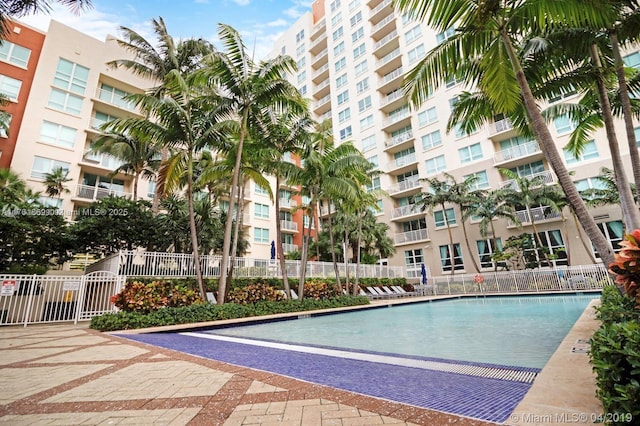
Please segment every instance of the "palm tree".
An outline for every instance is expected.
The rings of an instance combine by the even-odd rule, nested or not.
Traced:
[[[21,201],[24,201],[27,188],[25,182],[19,176],[10,169],[0,169],[0,200],[4,204],[14,204]]]
[[[452,37],[432,50],[408,75],[406,88],[413,104],[420,104],[430,93],[452,77],[476,86],[486,93],[494,111],[499,111],[510,114],[524,104],[529,125],[569,201],[606,265],[613,261],[613,250],[596,225],[573,183],[555,143],[539,109],[523,68],[521,54],[515,46],[526,35],[562,26],[602,26],[615,19],[615,14],[599,2],[588,3],[578,0],[552,1],[526,0],[516,3],[496,1],[450,0],[396,0],[395,4],[402,10],[426,22],[440,31],[445,31],[457,24],[457,31]],[[458,67],[459,58],[474,58],[473,65]]]
[[[607,205],[620,205],[620,193],[615,179],[613,170],[604,167],[600,169],[600,174],[597,179],[601,186],[602,187],[586,189],[580,192],[587,204],[592,207],[597,207]],[[638,193],[635,186],[631,186],[631,190],[634,195]]]
[[[6,38],[10,32],[9,24],[8,20],[14,17],[19,18],[29,14],[40,13],[49,13],[51,10],[51,1],[47,0],[3,0],[0,4],[0,38]],[[84,9],[90,8],[92,3],[91,0],[57,0],[56,2],[69,7],[76,13]]]
[[[229,199],[229,211],[233,211],[240,177],[244,144],[249,135],[249,127],[254,124],[254,118],[262,115],[265,110],[286,105],[294,111],[299,110],[292,95],[297,91],[286,79],[286,74],[294,70],[296,64],[290,57],[282,55],[257,64],[250,55],[239,33],[229,25],[219,24],[219,37],[227,52],[216,51],[207,56],[204,60],[206,66],[196,72],[196,79],[203,87],[208,86],[216,100],[217,106],[214,112],[216,121],[229,120],[236,122],[238,138],[235,150],[236,155]],[[225,274],[228,264],[232,233],[232,221],[228,220],[225,229],[224,246],[222,256],[222,268],[218,291],[218,303],[223,303],[227,288],[227,278]]]
[[[98,138],[92,145],[92,151],[99,153],[105,153],[119,160],[121,163],[111,174],[112,176],[121,173],[129,173],[133,174],[133,200],[136,201],[138,197],[139,178],[143,177],[147,179],[151,179],[155,178],[159,164],[160,150],[156,144],[146,135],[138,131],[132,131],[128,133],[120,132],[109,132]],[[105,130],[109,130],[109,124],[107,123]]]
[[[476,183],[479,177],[472,175],[465,178],[463,182],[458,182],[452,178],[451,181],[452,184],[449,190],[450,192],[450,202],[457,204],[460,210],[461,223],[467,249],[473,264],[476,271],[480,273],[480,268],[472,251],[468,236],[466,225],[466,220],[469,216],[465,213],[470,210],[472,204],[475,200],[475,192],[477,191],[471,189]]]
[[[70,193],[69,189],[66,188],[65,183],[71,181],[72,179],[68,177],[69,170],[60,167],[53,170],[45,175],[44,183],[46,187],[45,192],[48,196],[52,197],[56,197],[60,199],[63,193]]]

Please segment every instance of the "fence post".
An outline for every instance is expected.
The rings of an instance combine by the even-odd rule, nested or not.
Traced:
[[[538,274],[534,273],[533,274],[534,283],[536,290],[537,294],[539,291],[538,282],[536,276]]]
[[[82,275],[80,283],[80,287],[78,293],[77,301],[76,306],[76,311],[74,317],[74,324],[78,323],[80,315],[84,301],[86,290],[86,275]]]
[[[37,275],[33,274],[31,278],[31,284],[29,290],[29,295],[26,310],[25,308],[24,327],[27,327],[28,321],[29,323],[29,318],[33,301],[36,285],[36,279]]]

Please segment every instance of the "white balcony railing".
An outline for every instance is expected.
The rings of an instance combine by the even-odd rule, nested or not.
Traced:
[[[404,98],[404,94],[402,89],[396,89],[390,93],[385,96],[383,96],[381,102],[383,106],[388,104],[398,99]]]
[[[398,37],[398,33],[395,29],[394,31],[390,33],[377,42],[376,42],[374,46],[374,50],[377,50],[392,40]]]
[[[399,67],[384,75],[382,79],[382,83],[385,84],[403,75],[403,67]]]
[[[370,17],[374,16],[376,14],[383,9],[391,4],[393,0],[385,0],[373,9],[370,13]]]
[[[314,78],[320,75],[326,71],[327,71],[329,67],[328,63],[322,66],[313,73],[313,78]]]
[[[403,167],[409,164],[411,164],[417,162],[417,158],[415,153],[410,153],[412,154],[402,156],[397,158],[392,162],[387,164],[387,170],[393,170],[397,168]]]
[[[83,159],[83,163],[90,163],[105,169],[110,170],[114,170],[121,166],[123,162],[112,156],[107,154],[101,154],[93,152],[90,150],[86,150]]]
[[[397,218],[421,213],[422,212],[421,208],[417,206],[414,204],[409,204],[411,205],[407,205],[396,208],[392,211],[392,218]]]
[[[548,170],[545,171],[526,176],[523,177],[529,179],[534,179],[538,177],[542,177],[541,181],[545,184],[551,184],[555,182],[555,177],[552,171]],[[505,181],[501,184],[501,188],[509,188],[518,191],[520,190],[519,186],[514,178],[510,180]]]
[[[428,231],[426,228],[424,229],[415,230],[401,233],[396,233],[394,238],[395,244],[401,244],[409,242],[421,241],[429,239]]]
[[[283,230],[295,231],[296,233],[298,230],[298,224],[295,222],[287,220],[280,220],[281,228]]]
[[[541,152],[540,148],[537,141],[531,141],[526,143],[514,146],[510,148],[496,152],[494,156],[494,162],[499,163],[516,159],[528,156],[537,153]]]
[[[283,243],[282,246],[284,253],[288,253],[297,251],[299,250],[299,246],[295,244],[285,243]]]
[[[130,95],[127,93],[121,94],[112,90],[100,88],[98,88],[96,95],[97,98],[105,102],[119,107],[131,111],[136,111],[136,107],[134,102],[130,101],[124,99],[125,96]]]
[[[120,190],[95,186],[78,184],[76,187],[75,195],[80,198],[93,201],[102,199],[110,196],[123,197],[130,198],[132,194],[124,192]]]
[[[376,62],[376,67],[378,68],[388,63],[401,55],[401,50],[400,48],[396,48],[388,54],[386,55],[382,58],[377,61]]]
[[[532,221],[539,222],[547,220],[552,220],[561,218],[561,213],[550,208],[550,206],[542,206],[529,209],[529,211],[523,210],[516,211],[516,216],[521,224],[531,224]]]
[[[512,124],[509,119],[501,119],[503,120],[495,121],[491,127],[490,125],[489,135],[492,136],[503,132],[509,130],[513,128]]]
[[[283,208],[292,208],[297,206],[298,204],[296,200],[293,200],[289,198],[280,198],[279,203],[280,207]]]
[[[421,187],[420,179],[416,177],[417,178],[412,178],[402,181],[390,186],[387,190],[388,194],[393,194],[409,190],[415,188]]]
[[[385,141],[385,145],[387,148],[395,146],[403,143],[412,139],[413,135],[412,130],[411,130],[404,132],[393,137]]]

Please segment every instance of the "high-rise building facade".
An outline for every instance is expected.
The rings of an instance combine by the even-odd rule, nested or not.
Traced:
[[[495,270],[491,254],[503,246],[507,238],[537,229],[541,241],[552,253],[551,259],[558,265],[591,263],[597,256],[586,236],[570,213],[556,213],[546,206],[536,206],[528,211],[521,206],[517,212],[521,227],[503,219],[494,221],[495,235],[482,236],[475,217],[463,222],[459,208],[453,203],[424,212],[414,206],[418,194],[427,190],[426,177],[443,179],[446,172],[460,182],[470,176],[476,176],[476,189],[492,189],[517,186],[514,180],[507,179],[499,169],[509,169],[521,177],[541,176],[549,185],[557,180],[535,140],[528,140],[519,135],[507,120],[499,117],[472,135],[458,130],[446,131],[451,109],[462,90],[469,90],[453,79],[439,88],[418,108],[412,107],[403,93],[403,77],[433,48],[453,34],[454,28],[440,33],[395,11],[390,0],[315,0],[311,11],[303,16],[282,35],[271,52],[272,56],[282,53],[292,56],[298,65],[297,73],[290,78],[309,101],[316,120],[331,119],[334,137],[338,144],[350,139],[382,173],[373,180],[372,189],[384,189],[389,197],[380,197],[378,219],[390,225],[390,236],[395,241],[396,254],[387,261],[393,266],[406,266],[408,277],[419,277],[422,263],[426,264],[432,275]],[[548,124],[579,190],[602,185],[597,178],[602,167],[612,167],[605,131],[596,131],[578,159],[564,149],[574,125],[567,118],[560,118]],[[622,239],[621,213],[618,206],[604,206],[590,210],[607,239],[615,243]],[[640,66],[640,52],[632,51],[624,58],[629,66]],[[622,146],[623,156],[629,171],[628,150]],[[576,100],[576,94],[568,94],[562,101]],[[624,140],[624,127],[618,125],[620,139]]]

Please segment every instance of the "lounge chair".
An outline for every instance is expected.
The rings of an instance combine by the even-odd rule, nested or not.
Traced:
[[[370,293],[366,296],[376,299],[377,298],[381,298],[388,297],[386,294],[380,291],[376,288],[371,286],[367,286],[367,291]]]
[[[392,290],[388,287],[386,286],[382,286],[381,289],[390,297],[400,297],[400,294]]]

